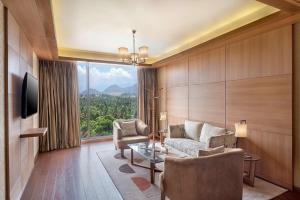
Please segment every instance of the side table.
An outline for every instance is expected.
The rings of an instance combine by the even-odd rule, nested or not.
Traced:
[[[244,183],[245,183],[253,187],[254,185],[255,177],[256,165],[257,163],[260,159],[260,157],[256,155],[252,154],[245,153],[244,156],[244,162],[249,164],[249,166],[248,170],[243,169],[246,173],[243,178]]]

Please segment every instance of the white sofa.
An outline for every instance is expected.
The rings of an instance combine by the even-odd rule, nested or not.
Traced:
[[[180,151],[193,157],[198,157],[199,150],[205,150],[223,146],[226,148],[231,148],[235,147],[236,143],[236,138],[234,133],[228,131],[224,128],[217,127],[207,123],[186,120],[184,124],[176,125],[170,125],[168,128],[168,134],[165,140],[165,145]]]

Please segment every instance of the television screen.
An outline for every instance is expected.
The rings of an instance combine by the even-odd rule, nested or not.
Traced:
[[[22,86],[22,118],[26,118],[31,115],[37,113],[38,105],[38,80],[30,74],[28,73],[26,73],[24,77],[23,83]]]

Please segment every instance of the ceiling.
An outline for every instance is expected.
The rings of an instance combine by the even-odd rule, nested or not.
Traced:
[[[78,52],[90,53],[96,55],[105,55],[116,54],[119,46],[128,47],[132,52],[132,40],[131,29],[137,29],[136,39],[137,47],[145,45],[149,46],[149,53],[152,62],[156,61],[182,51],[232,30],[278,11],[279,10],[253,0],[227,0],[222,2],[221,0],[117,0],[52,0],[53,12],[57,44],[60,56],[68,51]]]

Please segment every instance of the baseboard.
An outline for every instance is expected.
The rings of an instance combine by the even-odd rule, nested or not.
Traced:
[[[87,139],[83,139],[81,140],[81,144],[95,143],[98,142],[112,141],[113,139],[113,137],[111,136],[104,136],[100,137],[95,137]]]
[[[294,192],[296,192],[300,193],[300,187],[298,187],[294,186],[293,189]]]

